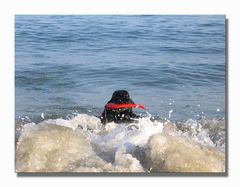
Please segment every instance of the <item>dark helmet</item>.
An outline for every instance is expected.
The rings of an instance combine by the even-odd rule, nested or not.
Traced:
[[[111,102],[118,104],[129,103],[134,103],[131,99],[128,92],[125,90],[118,90],[114,92],[110,101]]]

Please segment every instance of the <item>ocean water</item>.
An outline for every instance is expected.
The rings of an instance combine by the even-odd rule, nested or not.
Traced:
[[[54,16],[16,15],[15,20],[15,106],[16,136],[16,172],[27,171],[107,172],[208,172],[225,172],[225,125],[226,78],[225,35],[225,16],[149,16]],[[148,111],[156,120],[150,120],[149,115],[140,110],[134,110],[144,116],[137,123],[116,125],[112,122],[103,128],[98,117],[114,91],[119,89],[126,89],[135,103],[145,105]]]

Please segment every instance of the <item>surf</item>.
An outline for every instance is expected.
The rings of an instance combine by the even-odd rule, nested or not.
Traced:
[[[225,172],[225,126],[223,122],[216,121],[212,120],[208,121],[197,121],[190,119],[183,123],[160,120],[153,120],[148,117],[143,117],[134,123],[124,124],[109,123],[103,126],[98,118],[94,116],[85,114],[78,114],[70,119],[64,119],[60,118],[54,119],[46,119],[40,122],[35,122],[28,123],[18,126],[17,130],[19,135],[16,140],[16,172],[118,172],[138,172],[143,173],[150,172]]]

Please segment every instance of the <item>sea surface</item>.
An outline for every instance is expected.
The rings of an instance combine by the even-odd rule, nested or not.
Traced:
[[[226,92],[225,15],[188,16],[140,15],[119,16],[81,15],[15,15],[15,99],[16,153],[16,171],[33,171],[97,172],[225,172],[225,164]],[[133,109],[137,113],[142,114],[143,118],[136,123],[119,125],[111,123],[103,127],[98,117],[114,91],[121,89],[126,89],[135,103],[145,105],[149,114],[139,109]]]

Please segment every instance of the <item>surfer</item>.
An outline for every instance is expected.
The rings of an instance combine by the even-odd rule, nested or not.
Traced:
[[[100,117],[101,122],[104,124],[108,123],[109,122],[121,123],[128,122],[134,122],[134,119],[139,118],[139,116],[135,114],[132,110],[132,108],[140,108],[145,109],[144,106],[140,105],[134,104],[133,100],[130,98],[129,93],[125,90],[116,90],[112,95],[112,97],[105,106],[105,108],[103,112]]]

